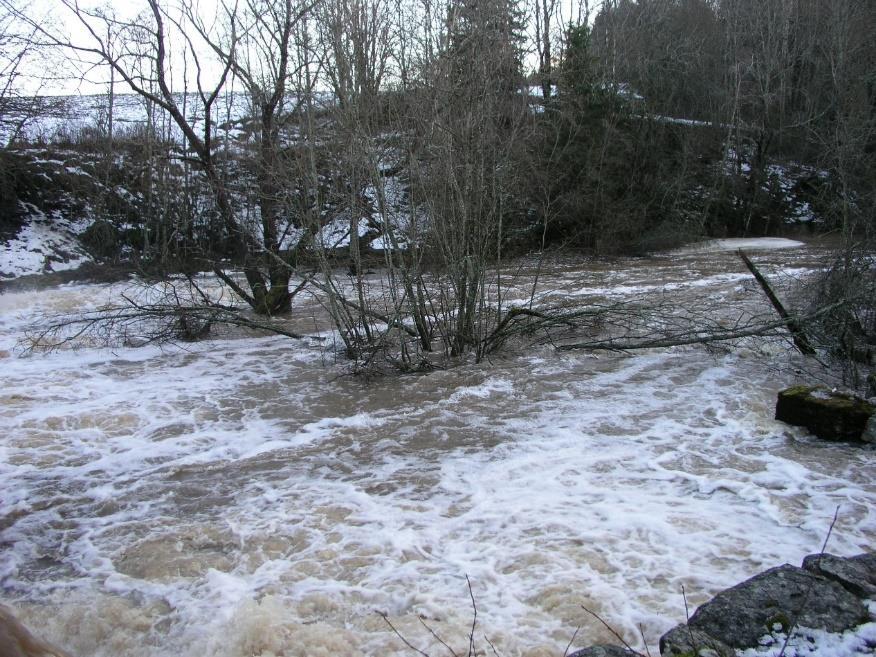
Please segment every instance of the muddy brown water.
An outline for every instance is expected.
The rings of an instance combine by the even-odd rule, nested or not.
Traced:
[[[473,613],[466,575],[478,606],[477,647],[489,651],[484,634],[502,655],[560,655],[579,626],[575,645],[615,641],[582,607],[598,613],[635,646],[655,646],[660,634],[684,618],[683,584],[693,605],[761,569],[818,551],[837,506],[841,512],[828,549],[853,555],[875,544],[876,492],[872,454],[851,446],[822,444],[772,419],[775,392],[798,378],[785,340],[752,340],[729,349],[681,348],[635,354],[555,352],[550,345],[512,349],[486,362],[418,376],[363,378],[345,376],[346,366],[322,341],[231,337],[178,348],[85,348],[4,360],[0,412],[0,595],[32,629],[80,656],[411,655],[383,617],[416,646],[435,655],[443,650],[423,623],[462,653],[467,649]],[[597,263],[568,258],[552,263],[543,299],[598,299],[678,293],[680,302],[709,297],[728,308],[761,301],[735,255],[713,252]],[[26,324],[49,312],[95,306],[118,292],[118,284],[69,286],[40,292],[37,298],[17,293],[0,295],[0,349],[12,351]],[[817,247],[752,252],[770,276],[786,285],[825,262]],[[301,327],[320,328],[314,306],[308,306]],[[520,279],[509,288],[525,296],[529,281]],[[527,273],[535,260],[517,263],[513,271]]]

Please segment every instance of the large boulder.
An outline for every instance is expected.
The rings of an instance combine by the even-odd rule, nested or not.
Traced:
[[[876,444],[876,414],[870,416],[864,431],[861,436],[861,440],[868,443]]]
[[[567,656],[570,657],[638,657],[639,654],[626,648],[614,645],[595,645],[577,651]]]
[[[775,418],[792,425],[804,427],[820,438],[833,441],[858,441],[862,439],[868,420],[876,412],[876,408],[866,401],[851,395],[835,392],[823,387],[794,386],[778,393]]]
[[[787,564],[766,571],[716,595],[712,600],[699,607],[687,623],[691,628],[701,631],[732,648],[741,649],[756,647],[761,637],[777,629],[786,632],[794,625],[823,629],[829,632],[843,632],[869,620],[868,610],[862,601],[836,582],[791,565]]]
[[[866,599],[876,599],[876,554],[866,553],[848,558],[843,558],[828,554],[816,554],[807,556],[802,563],[803,569],[839,583],[848,591],[858,597]]]
[[[661,657],[736,657],[736,651],[719,640],[700,630],[692,628],[685,624],[681,624],[672,629],[660,638],[659,648]]]

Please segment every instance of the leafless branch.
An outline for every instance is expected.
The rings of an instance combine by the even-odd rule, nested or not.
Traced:
[[[563,653],[563,657],[567,657],[570,649],[574,642],[582,626],[578,626],[575,630],[570,639]]]
[[[784,657],[787,648],[801,616],[806,607],[807,603],[815,584],[814,579],[808,587],[789,627],[787,630],[786,635],[779,657]],[[838,519],[840,508],[841,507],[837,506],[828,530],[818,556],[819,563],[821,558],[825,554],[826,548]]]
[[[623,637],[609,624],[599,615],[582,604],[583,610],[592,616],[604,626],[615,638],[619,640],[624,647],[633,655],[640,657],[646,657],[634,649],[633,649]]]
[[[407,647],[423,657],[430,657],[430,655],[412,644],[408,640],[393,624],[389,619],[387,614],[382,612],[377,612],[395,634],[405,645]]]

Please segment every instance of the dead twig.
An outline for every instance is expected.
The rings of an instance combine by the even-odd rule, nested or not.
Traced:
[[[468,574],[465,575],[473,611],[472,625],[469,637],[469,648],[468,657],[474,657],[475,653],[474,644],[474,634],[476,629],[478,612],[472,587]]]
[[[609,624],[600,616],[595,612],[583,605],[581,605],[583,610],[592,616],[604,626],[616,639],[620,641],[624,648],[632,654],[641,657],[646,657],[646,656],[632,648],[626,640]]]
[[[405,645],[405,646],[414,651],[423,657],[430,657],[430,655],[412,644],[406,638],[393,624],[389,619],[386,613],[377,611],[377,613],[381,616],[384,621],[396,635]]]
[[[432,637],[448,650],[453,657],[458,657],[457,653],[428,625],[422,617],[418,616],[419,622],[425,627]]]
[[[570,649],[582,626],[578,626],[575,630],[566,647],[563,654],[563,657],[567,657]]]
[[[814,586],[814,579],[807,589],[800,604],[788,629],[786,635],[779,657],[784,657],[786,651],[794,631],[798,624],[800,616],[805,609],[809,598]],[[817,558],[816,564],[820,563],[821,558],[825,553],[827,545],[837,521],[840,508],[837,505],[833,518],[822,546]]]

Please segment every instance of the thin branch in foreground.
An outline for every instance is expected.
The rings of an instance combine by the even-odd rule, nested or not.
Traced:
[[[647,657],[652,657],[652,656],[648,647],[643,627],[640,623],[638,627],[643,645],[645,646],[645,650]]]
[[[432,637],[448,650],[453,657],[458,657],[457,653],[435,632],[431,626],[430,627],[420,615],[418,617],[419,622],[425,627]]]
[[[465,657],[475,657],[479,654],[475,644],[475,634],[477,627],[478,612],[472,585],[469,576],[465,575],[468,590],[473,612],[473,617],[468,637],[468,650]],[[394,625],[386,612],[376,611],[393,632],[404,644],[408,648],[423,657],[431,657],[428,653],[412,644]],[[430,636],[448,651],[452,657],[461,657],[419,614],[418,619],[422,626],[429,632]],[[494,657],[500,657],[500,653],[488,636],[484,633],[483,638],[491,650]],[[567,645],[566,654],[569,649]],[[575,633],[577,636],[578,629]]]
[[[638,657],[646,657],[634,649],[633,649],[625,639],[610,625],[600,616],[595,612],[583,605],[581,605],[583,610],[592,616],[604,626],[614,637],[620,641],[627,651]]]
[[[685,589],[683,583],[681,587],[685,610],[685,627],[687,628],[691,645],[697,652],[697,647],[692,630],[689,623],[690,621],[689,607]]]
[[[474,646],[474,635],[476,628],[478,612],[477,613],[477,608],[471,582],[467,573],[465,576],[471,601],[473,611],[473,615],[471,631],[469,637],[469,650],[468,657],[474,657],[475,653]]]
[[[491,649],[493,653],[494,657],[500,657],[500,655],[497,650],[493,643],[485,633],[483,637]]]
[[[814,586],[814,579],[805,592],[803,599],[796,613],[793,621],[788,628],[786,635],[779,657],[784,657],[787,648],[794,632],[798,624],[800,616],[805,609]],[[831,523],[817,558],[816,564],[820,563],[821,558],[825,553],[826,548],[838,519],[838,515],[841,507],[837,506]]]
[[[563,654],[563,657],[567,657],[571,648],[572,644],[574,643],[575,639],[580,631],[581,627],[580,624],[575,630],[566,647]]]
[[[377,613],[381,616],[384,621],[396,635],[405,645],[405,646],[414,651],[423,657],[430,657],[430,655],[412,644],[405,638],[389,619],[387,613],[378,611]]]
[[[623,339],[607,338],[583,342],[557,345],[556,351],[595,350],[629,351],[653,348],[664,348],[738,340],[743,338],[768,335],[781,328],[786,328],[789,320],[783,319],[771,322],[753,323],[732,329],[718,329],[710,332],[689,330],[681,333],[672,333],[657,337],[627,338]],[[843,300],[804,316],[791,319],[799,323],[810,321],[829,313],[844,305],[847,301]]]

